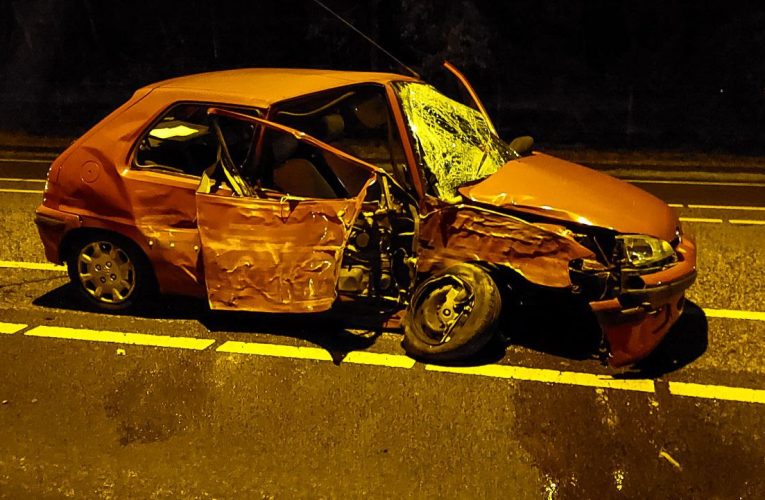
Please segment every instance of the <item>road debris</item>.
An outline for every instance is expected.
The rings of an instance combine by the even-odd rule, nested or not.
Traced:
[[[678,470],[682,470],[682,467],[679,462],[672,457],[666,450],[662,449],[659,453],[659,457],[663,458],[666,460]]]

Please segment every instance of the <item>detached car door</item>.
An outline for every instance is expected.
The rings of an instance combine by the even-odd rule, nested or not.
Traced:
[[[210,308],[218,310],[241,310],[267,312],[315,312],[329,309],[335,301],[339,267],[352,225],[359,213],[368,186],[374,182],[374,167],[337,150],[299,131],[258,118],[218,109],[211,109],[210,113],[253,122],[265,127],[265,135],[287,135],[306,151],[317,150],[319,157],[333,156],[333,160],[362,173],[365,179],[360,190],[352,195],[319,190],[316,197],[308,196],[314,183],[322,182],[316,175],[332,176],[333,171],[325,167],[321,172],[309,170],[312,157],[286,159],[266,168],[274,168],[291,181],[304,181],[308,193],[302,192],[302,196],[280,191],[278,186],[264,185],[263,179],[274,179],[274,172],[259,172],[261,178],[246,180],[241,168],[233,164],[224,146],[217,168],[222,168],[227,184],[233,189],[216,189],[206,174],[196,196],[197,221],[200,236],[206,286]]]

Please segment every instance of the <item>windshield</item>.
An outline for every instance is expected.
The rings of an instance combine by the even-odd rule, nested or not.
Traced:
[[[494,134],[481,113],[445,96],[429,85],[420,83],[401,82],[395,85],[406,119],[422,164],[429,173],[430,180],[438,197],[446,201],[453,202],[460,200],[456,189],[466,183],[486,177],[494,173],[508,161],[519,156]]]

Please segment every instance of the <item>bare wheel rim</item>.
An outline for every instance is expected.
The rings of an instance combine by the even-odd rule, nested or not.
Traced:
[[[421,324],[423,333],[427,336],[424,340],[433,345],[444,344],[450,340],[453,329],[463,324],[471,314],[474,304],[474,296],[471,287],[463,280],[453,276],[445,276],[432,281],[424,288],[416,299],[417,305],[417,312],[414,318]]]
[[[135,291],[136,281],[136,274],[134,265],[125,251],[109,241],[96,241],[88,244],[80,250],[77,259],[77,275],[84,290],[97,301],[109,304],[120,304],[129,299]]]

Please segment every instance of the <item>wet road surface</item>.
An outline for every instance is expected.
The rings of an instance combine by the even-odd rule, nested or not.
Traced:
[[[369,332],[348,321],[348,311],[335,316],[299,317],[211,313],[202,302],[171,297],[131,316],[88,312],[71,296],[64,271],[45,263],[32,219],[47,164],[43,162],[0,162],[0,437],[0,498],[164,498],[301,497],[612,498],[765,498],[765,356],[760,348],[765,337],[765,229],[765,186],[640,183],[677,207],[699,245],[699,279],[688,295],[692,303],[655,356],[633,369],[613,372],[592,359],[592,338],[581,318],[571,314],[530,311],[515,319],[512,344],[492,347],[465,367],[440,367],[414,362],[404,355],[397,332]]]

